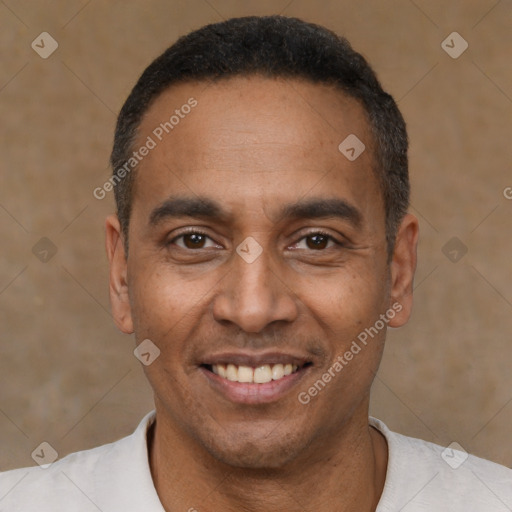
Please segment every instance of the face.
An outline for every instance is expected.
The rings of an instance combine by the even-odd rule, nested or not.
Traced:
[[[111,297],[115,320],[121,331],[135,333],[138,343],[149,338],[161,354],[144,369],[154,391],[159,425],[221,461],[237,467],[278,467],[311,454],[345,425],[356,421],[366,425],[369,390],[381,358],[386,327],[402,325],[409,315],[417,231],[417,221],[408,215],[401,225],[392,262],[388,262],[383,201],[373,170],[373,142],[364,111],[358,102],[329,87],[300,82],[251,77],[235,78],[208,85],[204,83],[173,85],[153,103],[142,121],[136,149],[152,140],[155,144],[138,165],[129,230],[129,256],[125,255],[116,216],[107,218],[107,248],[111,263]],[[340,152],[338,145],[352,133],[365,144],[366,149],[353,161]],[[175,113],[171,128],[161,126]]]

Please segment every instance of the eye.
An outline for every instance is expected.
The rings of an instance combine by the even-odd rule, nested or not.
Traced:
[[[213,241],[209,236],[202,232],[198,231],[188,231],[190,232],[183,233],[177,236],[170,241],[168,245],[174,244],[181,248],[186,249],[202,249],[212,247],[221,247]],[[206,245],[209,240],[210,245]]]
[[[293,247],[295,249],[302,249],[321,250],[328,249],[334,246],[342,244],[336,240],[330,235],[326,233],[322,232],[315,232],[307,235],[301,238]],[[300,244],[304,244],[301,247]]]

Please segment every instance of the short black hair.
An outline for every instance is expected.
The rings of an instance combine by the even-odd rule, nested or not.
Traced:
[[[393,98],[383,90],[374,72],[363,56],[354,51],[347,40],[324,27],[295,18],[274,15],[234,18],[205,26],[182,37],[151,63],[142,74],[123,106],[118,117],[111,159],[111,163],[117,184],[114,188],[117,210],[126,249],[128,251],[128,229],[131,211],[135,172],[122,173],[123,180],[116,174],[131,157],[142,117],[156,98],[171,85],[186,82],[213,81],[238,76],[258,75],[270,78],[293,78],[321,84],[333,85],[361,103],[366,112],[375,144],[374,158],[376,165],[375,172],[381,189],[385,208],[388,255],[392,254],[398,227],[409,206],[410,189],[407,157],[408,141],[405,122]]]

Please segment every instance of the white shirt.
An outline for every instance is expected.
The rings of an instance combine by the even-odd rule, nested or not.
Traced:
[[[0,512],[90,512],[132,512],[164,512],[150,474],[146,434],[155,417],[154,411],[145,416],[133,434],[116,442],[96,448],[71,454],[45,468],[37,466],[0,473]],[[465,453],[446,450],[440,446],[392,432],[380,421],[370,417],[370,424],[377,428],[387,439],[389,453],[386,483],[376,512],[436,512],[440,511],[461,512],[512,512],[512,470],[494,463],[470,455],[467,459]]]

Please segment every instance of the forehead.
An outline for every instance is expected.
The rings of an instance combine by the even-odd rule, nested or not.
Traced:
[[[294,200],[299,196],[341,195],[360,203],[378,202],[380,194],[373,170],[373,140],[365,112],[359,103],[333,87],[295,80],[272,79],[255,76],[232,78],[215,82],[186,83],[173,86],[160,95],[149,108],[140,125],[136,148],[151,140],[154,148],[139,162],[133,202],[155,205],[170,195],[180,194],[206,196],[242,209],[249,209],[257,203],[267,208]],[[366,149],[352,162],[338,147],[344,140],[353,141],[356,136]]]

